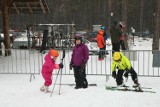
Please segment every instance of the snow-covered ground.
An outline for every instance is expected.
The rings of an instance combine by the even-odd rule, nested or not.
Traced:
[[[107,107],[140,107],[159,107],[160,103],[159,98],[160,100],[160,78],[154,77],[140,77],[139,80],[142,86],[146,87],[150,87],[153,89],[146,89],[144,90],[149,90],[156,91],[156,93],[152,93],[142,92],[144,93],[135,92],[113,91],[105,90],[105,85],[115,85],[115,83],[114,79],[110,77],[108,82],[106,82],[106,80],[104,76],[88,76],[87,78],[90,84],[91,83],[96,83],[98,87],[91,86],[86,89],[83,89],[75,90],[73,86],[62,85],[61,90],[59,96],[59,85],[56,85],[54,92],[50,98],[51,93],[44,93],[39,91],[40,86],[43,84],[43,80],[41,76],[42,75],[35,75],[36,79],[31,82],[29,82],[29,76],[25,75],[0,75],[0,82],[1,86],[0,91],[0,107]],[[68,83],[70,84],[74,83],[74,77],[72,76],[63,76],[62,79],[62,84]],[[132,82],[130,78],[127,84],[132,86]],[[53,87],[53,84],[50,88],[51,91]],[[59,84],[59,77],[57,83]],[[55,80],[55,75],[54,78]]]
[[[129,46],[130,50],[152,50],[152,43],[153,39],[151,38],[147,38],[145,39],[141,37],[135,36],[134,41],[134,46],[133,43],[132,37],[129,41]]]
[[[50,93],[44,93],[39,90],[40,86],[42,85],[44,81],[41,75],[35,75],[35,79],[32,79],[31,83],[30,81],[29,83],[30,77],[30,75],[13,75],[9,74],[9,75],[0,74],[0,107],[159,107],[160,103],[159,98],[160,100],[160,78],[158,77],[139,77],[139,81],[142,87],[148,87],[153,89],[143,89],[146,90],[154,91],[157,93],[141,92],[115,91],[110,91],[105,89],[105,85],[116,85],[115,80],[111,77],[110,76],[107,82],[105,76],[87,76],[88,81],[90,84],[94,83],[98,85],[96,86],[90,86],[86,89],[82,89],[76,90],[75,91],[74,86],[69,86],[64,84],[73,84],[74,82],[74,76],[72,75],[68,75],[62,76],[62,84],[60,94],[59,96],[59,85],[56,85],[55,89],[51,98]],[[152,44],[152,40],[150,39],[144,41],[144,40],[140,38],[136,38],[138,39],[135,39],[135,46],[131,45],[132,49],[137,50],[142,49],[151,50]],[[133,83],[130,77],[129,81],[125,84],[131,86],[133,85]],[[54,74],[53,79],[53,85],[56,77]],[[50,86],[50,90],[52,90],[53,86],[54,85]],[[59,84],[59,82],[60,78],[58,78],[57,84]]]

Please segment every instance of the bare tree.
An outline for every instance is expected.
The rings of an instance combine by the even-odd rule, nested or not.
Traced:
[[[122,0],[122,19],[125,24],[125,27],[123,33],[124,31],[124,41],[126,49],[127,50],[129,50],[128,44],[127,40],[128,42],[128,37],[126,33],[127,29],[127,25],[128,13],[127,15],[128,11],[128,6],[127,8],[128,4],[128,0]]]
[[[155,27],[153,39],[153,43],[152,50],[159,50],[159,43],[160,29],[160,1],[158,0],[156,0],[156,10],[155,23]]]
[[[108,19],[109,17],[108,22],[108,27],[110,30],[111,23],[111,19],[112,7],[112,2],[111,1],[113,0],[108,0],[108,16],[109,14]]]
[[[144,4],[144,0],[141,0],[140,3],[140,31],[141,37],[143,34],[143,14]]]
[[[5,51],[5,56],[7,56],[11,55],[10,44],[9,29],[9,12],[7,2],[8,4],[8,0],[2,0],[1,7],[2,14],[3,20],[3,27],[4,37]]]
[[[2,51],[1,48],[2,50],[1,42],[3,41],[0,40],[0,51],[0,55],[2,55]],[[1,39],[1,35],[0,34],[0,38]]]

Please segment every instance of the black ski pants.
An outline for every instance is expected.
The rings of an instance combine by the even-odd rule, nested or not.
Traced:
[[[88,82],[86,78],[86,72],[85,67],[82,71],[80,66],[74,66],[74,75],[75,79],[76,87],[80,87],[87,88],[88,86]]]
[[[117,85],[121,85],[123,82],[123,75],[125,70],[118,70],[116,79]],[[134,83],[136,82],[137,78],[137,74],[133,68],[131,66],[131,69],[125,73],[128,73],[124,75],[128,75],[130,72],[131,76],[131,77]]]
[[[106,47],[102,48],[100,48],[99,54],[99,58],[104,58],[105,54],[105,51]]]
[[[112,43],[112,56],[114,52],[118,51],[119,53],[120,49],[120,43]]]
[[[120,40],[120,45],[122,49],[122,50],[126,50],[124,42],[124,40]]]

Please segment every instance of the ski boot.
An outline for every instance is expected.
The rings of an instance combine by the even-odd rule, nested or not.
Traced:
[[[83,88],[81,84],[82,83],[76,83],[76,87],[75,85],[74,89],[78,89]]]
[[[46,93],[51,91],[47,90],[49,89],[48,86],[43,86],[45,85],[41,86],[40,91],[41,91]]]
[[[74,87],[74,89],[79,89],[83,87],[81,86],[78,86]]]
[[[117,84],[117,88],[120,89],[127,90],[129,88],[123,83],[120,85]]]
[[[134,81],[133,89],[134,87],[136,91],[142,91],[141,87],[137,79]]]
[[[88,83],[86,79],[85,80],[82,85],[83,89],[88,88]]]

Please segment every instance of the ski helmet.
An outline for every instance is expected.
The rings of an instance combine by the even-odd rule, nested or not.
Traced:
[[[101,30],[106,30],[106,27],[105,26],[101,26]]]
[[[113,60],[116,61],[120,60],[121,59],[121,55],[120,52],[114,52],[113,56]]]
[[[50,56],[54,57],[58,57],[59,56],[59,52],[56,50],[51,49],[49,52]]]

